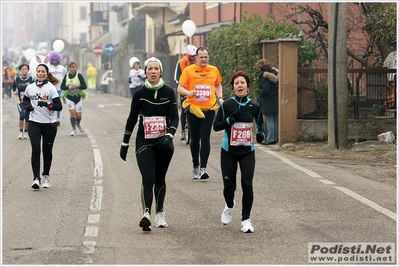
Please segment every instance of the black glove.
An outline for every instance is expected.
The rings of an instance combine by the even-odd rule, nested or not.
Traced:
[[[42,106],[48,107],[48,102],[46,101],[39,101],[38,104],[39,107],[44,107]]]
[[[34,110],[34,109],[31,104],[27,104],[29,105],[25,106],[26,110],[29,111],[29,112]]]
[[[170,135],[167,135],[163,136],[160,140],[159,147],[161,150],[165,150],[169,149],[173,151],[174,151],[174,147],[172,137]]]
[[[121,145],[120,151],[120,155],[121,159],[124,159],[122,160],[126,161],[127,152],[128,152],[129,145]]]
[[[262,143],[262,142],[264,139],[264,133],[258,132],[256,135],[256,139],[257,143]]]
[[[230,116],[230,123],[233,123],[238,121],[240,117],[241,113],[240,109],[237,109],[237,110],[233,112]]]

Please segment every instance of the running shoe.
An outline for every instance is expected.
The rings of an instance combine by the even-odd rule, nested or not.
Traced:
[[[251,223],[251,219],[247,219],[247,220],[242,221],[241,226],[241,231],[245,233],[253,233],[254,231],[254,229]]]
[[[18,139],[23,139],[23,132],[19,132]]]
[[[50,181],[49,183],[50,176],[48,175],[43,175],[43,179],[42,188],[50,188]]]
[[[164,228],[168,227],[168,225],[166,221],[165,220],[165,215],[163,211],[161,212],[156,213],[155,217],[156,227],[160,228]]]
[[[74,129],[70,134],[70,136],[75,136],[76,135],[76,131]]]
[[[80,131],[80,132],[84,132],[84,130],[82,126],[81,125],[77,125],[77,126]]]
[[[23,139],[27,139],[29,137],[28,132],[24,132],[23,135]]]
[[[151,231],[151,225],[150,218],[150,214],[146,211],[143,215],[140,221],[139,226],[140,227],[142,227],[142,230],[145,231]]]
[[[31,184],[31,188],[36,189],[40,189],[40,178],[35,178],[33,181],[32,186]]]
[[[186,131],[181,131],[180,140],[182,141],[186,140]]]
[[[221,220],[222,224],[227,225],[231,222],[232,218],[232,213],[235,207],[235,202],[234,200],[234,204],[232,208],[229,208],[226,204],[221,216]]]
[[[209,177],[209,176],[206,171],[206,168],[201,168],[200,171],[200,179],[208,179]]]
[[[192,174],[192,178],[195,179],[201,178],[200,177],[200,168],[198,167],[194,167],[196,168],[193,168]]]

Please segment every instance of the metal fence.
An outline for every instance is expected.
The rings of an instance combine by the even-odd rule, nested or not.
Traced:
[[[348,90],[348,118],[356,119],[367,118],[396,118],[396,69],[378,68],[366,68],[364,69],[348,69],[348,82],[347,86]],[[328,119],[328,69],[323,68],[317,69],[312,69],[300,68],[298,71],[298,119]]]

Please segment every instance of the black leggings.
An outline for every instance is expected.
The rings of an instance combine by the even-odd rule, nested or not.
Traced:
[[[187,119],[189,127],[190,135],[190,148],[192,157],[193,167],[197,167],[206,168],[211,148],[210,143],[210,139],[211,131],[213,123],[215,116],[215,111],[211,110],[204,112],[205,116],[206,117],[202,119],[193,114],[189,111],[187,111]]]
[[[140,152],[136,154],[136,157],[139,169],[142,176],[141,199],[144,212],[147,208],[151,215],[151,208],[153,200],[153,196],[155,195],[155,200],[156,204],[155,206],[156,212],[164,211],[163,210],[164,201],[166,193],[166,184],[165,180],[167,171],[171,160],[173,155],[173,151],[168,149],[167,151],[158,149],[158,145],[152,145],[140,150]],[[140,146],[136,144],[137,147],[142,147]]]
[[[54,142],[57,132],[57,127],[56,123],[40,123],[29,121],[28,133],[32,149],[31,160],[31,164],[34,178],[40,178],[40,165],[41,147],[40,149],[41,141],[42,136],[43,138],[42,146],[43,156],[43,165],[44,163],[43,171],[42,175],[49,175],[50,170],[53,156],[52,151]]]
[[[226,203],[228,207],[232,208],[234,204],[234,199],[236,187],[237,187],[236,181],[238,162],[240,166],[241,176],[241,187],[243,192],[242,201],[242,221],[250,218],[250,213],[252,208],[253,200],[253,180],[255,164],[255,155],[254,151],[247,154],[234,154],[227,152],[223,149],[221,149],[221,167],[224,187],[223,192],[224,197]]]

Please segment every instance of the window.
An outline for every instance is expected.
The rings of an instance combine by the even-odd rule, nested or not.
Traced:
[[[87,8],[85,7],[80,7],[80,20],[87,20]]]
[[[80,33],[80,41],[79,39],[80,43],[80,44],[84,44],[87,43],[87,39],[85,38],[87,38],[87,34],[85,33]]]

